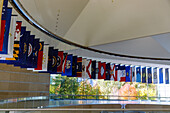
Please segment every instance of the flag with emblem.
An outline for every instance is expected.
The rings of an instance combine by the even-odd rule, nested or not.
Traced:
[[[53,60],[52,62],[53,58],[53,51],[54,47],[49,47],[48,56],[48,64],[47,69],[49,73],[52,72],[52,66]]]
[[[66,65],[67,59],[67,53],[63,53],[63,59],[62,70],[62,74],[65,74]]]
[[[13,58],[13,53],[14,39],[14,35],[16,27],[16,22],[17,16],[16,15],[12,15],[11,17],[11,21],[10,25],[11,23],[9,33],[8,39],[9,37],[8,43],[8,47],[7,54],[0,54],[0,57],[5,58]]]
[[[32,57],[33,65],[32,67],[34,68],[37,68],[37,65],[39,53],[40,45],[39,46],[40,39],[35,39],[33,43],[33,53],[32,51],[33,55]]]
[[[118,81],[117,80],[117,70],[118,72],[117,68],[118,70],[118,65],[111,63],[110,66],[110,80]]]
[[[166,68],[165,71],[165,84],[169,84],[169,68]]]
[[[126,82],[131,82],[130,77],[131,73],[130,75],[130,66],[126,66]]]
[[[57,74],[57,61],[58,53],[58,49],[53,49],[52,63],[52,66],[49,70],[50,73],[53,74]]]
[[[110,80],[110,63],[107,63],[106,66],[106,79],[104,80]]]
[[[153,82],[154,84],[158,84],[158,79],[157,68],[154,68],[153,71]]]
[[[126,80],[126,74],[125,65],[119,65],[118,70],[118,81],[123,82],[127,81]]]
[[[58,51],[57,62],[57,73],[60,74],[62,73],[62,69],[63,59],[63,51]]]
[[[71,54],[67,55],[66,68],[65,66],[66,70],[65,68],[65,74],[63,74],[69,77],[73,76],[72,75],[72,66],[73,60],[73,56],[74,55]]]
[[[101,61],[96,61],[96,78],[94,79],[98,79],[99,73],[98,75],[99,71],[99,62]]]
[[[135,66],[132,66],[131,69],[131,82],[135,82]]]
[[[87,59],[85,58],[83,58],[82,61],[82,78],[85,79],[86,77],[86,63]]]
[[[165,83],[163,81],[163,68],[159,68],[159,83],[161,84]]]
[[[104,62],[99,62],[98,65],[99,72],[98,73],[98,79],[106,79],[106,63]]]
[[[93,60],[89,59],[87,60],[86,61],[86,66],[85,64],[86,68],[85,66],[86,70],[85,68],[86,72],[86,77],[87,79],[91,79],[91,75],[92,77],[91,73],[92,61]]]
[[[38,67],[33,69],[35,70],[42,70],[42,65],[43,57],[44,43],[45,42],[39,42],[39,48],[40,46],[38,53],[37,66]]]
[[[92,79],[96,79],[96,61],[94,61],[96,60],[92,61],[91,72],[91,77]]]
[[[8,52],[8,45],[9,43],[8,42],[9,38],[8,40],[9,36],[9,33],[11,20],[12,8],[7,8],[6,18],[5,27],[4,35],[2,48],[1,48],[0,49],[1,50],[0,53],[1,54],[7,54]],[[1,46],[0,44],[0,48]]]
[[[142,70],[142,83],[146,83],[146,67],[143,67]]]
[[[141,67],[136,67],[136,82],[141,82]]]
[[[3,3],[2,13],[1,22],[1,26],[0,39],[0,51],[3,51],[3,44],[4,40],[5,28],[6,23],[7,11],[8,7],[7,9],[8,4],[8,0],[4,0]]]
[[[82,57],[78,57],[77,60],[77,68],[76,66],[77,70],[77,77],[82,77]]]
[[[147,69],[148,73],[148,84],[151,84],[152,82],[152,68],[150,67]]]
[[[76,77],[77,75],[77,68],[76,70],[77,62],[77,56],[73,56],[72,69],[72,77]]]

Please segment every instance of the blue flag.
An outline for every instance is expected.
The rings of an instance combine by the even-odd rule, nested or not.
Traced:
[[[148,71],[148,84],[152,83],[152,68],[151,67],[147,69]]]
[[[92,71],[91,77],[92,79],[96,79],[96,61],[92,61],[91,73]]]
[[[136,67],[136,82],[141,82],[141,67]]]
[[[107,63],[106,66],[106,79],[104,80],[110,80],[110,72],[111,66],[110,68],[110,63]]]
[[[162,84],[163,82],[163,68],[160,68],[159,71],[159,83]]]
[[[146,67],[145,67],[143,68],[142,69],[142,83],[146,83]]]
[[[53,47],[49,47],[48,56],[48,66],[47,67],[48,73],[52,73],[52,64],[53,60],[52,62],[53,58],[53,50],[54,48]]]
[[[77,77],[82,77],[82,57],[78,57],[77,60],[77,67],[76,65],[77,71]]]
[[[126,66],[126,82],[131,82],[130,77],[130,66]]]
[[[8,42],[9,34],[10,24],[11,20],[12,8],[7,8],[6,19],[5,28],[4,37],[3,44],[2,51],[0,51],[0,54],[7,54],[8,52]]]
[[[58,53],[58,49],[53,49],[52,61],[52,65],[50,69],[49,70],[50,73],[53,74],[57,74],[57,61]]]
[[[68,56],[67,54],[67,58],[65,70],[65,74],[63,74],[69,77],[73,76],[72,75],[72,65],[73,59],[73,55],[69,54]]]
[[[77,75],[77,68],[76,70],[77,62],[77,56],[73,56],[72,69],[72,77],[76,77]]]
[[[169,68],[165,69],[165,83],[168,84],[169,84],[169,69],[167,69]]]
[[[39,50],[40,48],[39,39],[34,39],[33,46],[33,51],[32,54],[33,52],[32,58],[32,63],[33,61],[32,65],[32,68],[37,68],[38,56]]]
[[[158,83],[158,77],[157,74],[158,76],[157,72],[157,68],[154,68],[153,71],[153,83],[156,84]]]

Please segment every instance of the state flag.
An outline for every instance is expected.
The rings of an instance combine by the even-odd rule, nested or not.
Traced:
[[[132,67],[131,68],[131,82],[135,82],[135,66],[134,66]]]
[[[136,67],[136,82],[141,82],[141,67]]]
[[[8,7],[7,9],[8,4],[8,0],[4,0],[3,2],[2,15],[1,22],[1,26],[0,39],[0,51],[3,51],[3,45],[4,39],[5,29],[6,21],[7,11]]]
[[[39,53],[40,45],[39,46],[40,39],[35,39],[33,43],[33,50],[32,52],[33,54],[32,58],[33,66],[31,67],[36,68],[37,68],[37,65]]]
[[[153,70],[153,82],[154,84],[158,84],[158,78],[157,69],[156,66]]]
[[[107,63],[106,66],[106,79],[104,80],[110,80],[110,63]]]
[[[92,61],[93,60],[89,59],[87,60],[86,61],[86,66],[85,64],[86,68],[85,66],[86,70],[86,77],[87,79],[91,79],[91,75],[92,77],[91,73]]]
[[[57,74],[57,61],[58,53],[58,49],[53,49],[52,63],[52,66],[49,70],[50,73],[53,74]]]
[[[126,74],[125,69],[125,65],[119,65],[118,70],[118,81],[123,82],[127,81],[126,80]]]
[[[0,54],[7,54],[8,52],[8,43],[9,33],[11,20],[12,8],[7,8],[6,18],[5,27],[4,36],[3,41],[1,46],[0,44]]]
[[[8,39],[9,37],[8,43],[8,47],[7,54],[0,54],[0,57],[3,58],[13,58],[13,54],[14,40],[14,35],[16,27],[16,22],[17,16],[16,15],[12,15],[11,17],[11,21],[10,25],[11,23],[9,33]]]
[[[57,62],[57,73],[61,74],[62,72],[63,58],[63,51],[58,51]]]
[[[34,68],[34,70],[42,70],[43,57],[44,43],[45,42],[39,42],[39,48],[40,46],[38,53],[37,67],[38,68]]]
[[[2,12],[3,4],[4,0],[0,0],[0,27],[1,25]]]
[[[169,84],[169,68],[166,68],[165,71],[165,84]]]
[[[126,66],[125,69],[126,67],[126,82],[131,82],[130,77],[131,73],[130,75],[130,66]]]
[[[73,56],[74,55],[71,54],[67,55],[66,68],[65,66],[66,70],[65,68],[65,74],[63,74],[69,77],[73,76],[72,75],[72,66],[73,60]]]
[[[83,58],[82,61],[82,78],[85,79],[86,79],[86,63],[87,59]]]
[[[163,68],[159,68],[159,83],[161,84],[165,83],[163,81]]]
[[[77,68],[76,66],[77,70],[77,77],[82,77],[82,57],[78,57],[77,60]]]
[[[103,63],[99,62],[98,65],[99,71],[98,75],[98,79],[106,79],[106,63],[104,61]]]
[[[72,77],[76,77],[77,75],[77,68],[76,70],[77,62],[77,56],[73,56],[72,69]]]
[[[62,70],[62,74],[65,74],[66,65],[67,59],[67,53],[63,53],[63,61]]]
[[[91,72],[91,79],[96,79],[96,61],[94,61],[96,60],[92,61]]]
[[[146,67],[143,67],[142,70],[142,83],[146,83]]]
[[[151,67],[147,69],[148,71],[148,84],[151,84],[152,82],[152,68]]]
[[[110,64],[110,80],[118,81],[117,80],[117,73],[118,69],[117,71],[118,65],[114,64]]]
[[[101,61],[96,61],[96,74],[95,79],[98,79],[99,77],[99,73],[98,75],[99,71],[99,62]]]
[[[53,58],[53,51],[54,47],[49,47],[48,56],[48,66],[47,67],[48,73],[51,73],[52,72],[52,68]]]

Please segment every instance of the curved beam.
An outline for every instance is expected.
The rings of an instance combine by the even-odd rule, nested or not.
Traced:
[[[99,53],[103,53],[103,54],[115,56],[120,57],[130,58],[137,59],[155,60],[168,61],[170,61],[170,58],[159,58],[153,57],[155,58],[149,57],[145,57],[137,56],[122,54],[112,53],[96,49],[91,48],[89,47],[83,46],[79,44],[73,42],[65,39],[53,33],[47,29],[43,26],[38,23],[26,10],[19,1],[20,0],[9,0],[11,4],[22,17],[29,23],[34,27],[47,35],[64,43],[77,47],[87,50]]]

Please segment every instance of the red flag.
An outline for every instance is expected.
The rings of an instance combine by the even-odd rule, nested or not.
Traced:
[[[106,79],[106,63],[103,63],[99,62],[98,65],[99,72],[98,73],[98,79]]]
[[[86,67],[86,71],[88,78],[92,79],[91,78],[91,68],[92,60],[89,60],[89,63],[87,59],[88,65]],[[89,70],[90,70],[90,71],[89,72]]]
[[[62,72],[65,73],[65,69],[67,60],[67,53],[63,53],[63,61],[62,68]]]
[[[22,22],[21,21],[17,21],[16,24],[16,28],[14,40],[19,41],[20,41],[20,37],[21,27]]]
[[[63,51],[58,51],[57,64],[57,71],[58,73],[62,73],[62,69],[63,61]]]
[[[1,20],[1,26],[0,39],[0,51],[2,51],[3,47],[4,36],[5,30],[5,26],[6,20]]]
[[[118,81],[117,80],[117,74],[116,65],[115,64],[111,64],[110,69],[110,80]]]
[[[82,57],[78,57],[77,60],[77,77],[82,77]]]

